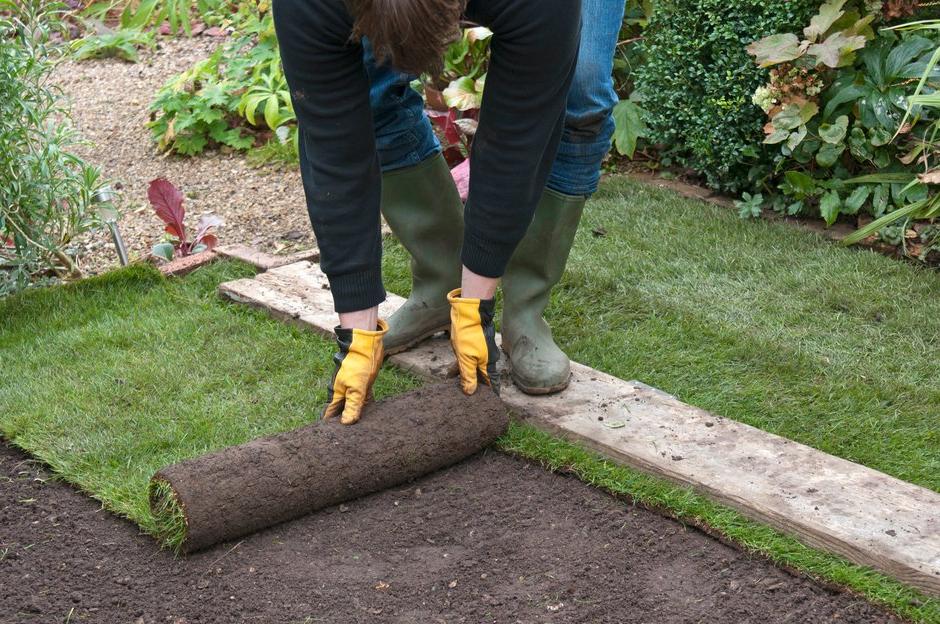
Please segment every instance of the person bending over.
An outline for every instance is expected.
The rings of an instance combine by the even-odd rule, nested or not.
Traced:
[[[568,92],[564,128],[548,181],[526,235],[517,247],[500,282],[503,300],[502,349],[508,354],[510,380],[525,393],[546,394],[563,390],[570,381],[570,360],[554,341],[543,314],[548,305],[552,288],[562,277],[587,198],[597,190],[601,164],[609,150],[614,129],[612,111],[618,100],[612,78],[613,60],[624,13],[624,2],[617,0],[581,0],[581,45],[572,84]],[[423,99],[409,86],[416,77],[377,63],[366,40],[366,61],[377,144],[383,173],[382,212],[393,233],[411,255],[412,287],[408,300],[388,319],[389,330],[383,339],[386,355],[404,351],[451,326],[446,294],[461,283],[460,245],[463,238],[463,205],[456,189],[449,187],[450,171],[441,154],[441,147],[424,112]]]
[[[339,350],[324,417],[342,414],[341,423],[356,423],[382,362],[386,322],[378,318],[378,304],[386,298],[381,273],[380,203],[382,192],[381,169],[369,96],[370,84],[364,60],[363,37],[368,39],[376,59],[406,73],[419,73],[439,66],[446,45],[457,36],[461,16],[493,30],[487,85],[471,155],[471,175],[461,248],[461,285],[449,293],[451,336],[464,392],[473,395],[480,379],[498,391],[497,351],[493,321],[494,297],[498,281],[529,226],[547,180],[564,125],[566,99],[578,56],[581,2],[575,0],[368,0],[274,0],[273,11],[284,69],[298,121],[301,174],[310,218],[320,248],[322,269],[328,277],[339,319],[336,334]]]

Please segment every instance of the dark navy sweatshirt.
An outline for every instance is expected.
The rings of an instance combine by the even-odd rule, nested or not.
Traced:
[[[301,170],[308,211],[320,250],[322,269],[329,278],[337,312],[349,312],[374,307],[386,298],[381,275],[380,205],[381,173],[376,147],[362,45],[351,38],[353,20],[343,0],[274,0],[273,9],[284,69],[298,121]],[[465,236],[461,253],[464,266],[485,277],[501,277],[512,254],[528,227],[554,160],[563,125],[566,97],[575,67],[580,37],[580,0],[468,0],[465,17],[492,30],[491,56],[480,118],[471,153],[471,179],[465,214]]]

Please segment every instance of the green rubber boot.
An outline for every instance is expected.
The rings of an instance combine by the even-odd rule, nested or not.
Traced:
[[[582,196],[570,196],[546,189],[540,201],[529,229],[511,259],[502,281],[504,303],[502,321],[502,346],[508,357],[510,374],[513,381],[523,392],[530,394],[547,394],[560,391],[568,386],[570,375],[570,360],[554,342],[550,328],[542,316],[549,302],[551,290],[562,277],[586,199]]]
[[[450,306],[446,297],[447,293],[461,284],[461,267],[460,252],[463,239],[463,206],[445,160],[438,154],[415,166],[383,174],[382,212],[392,231],[412,257],[412,292],[405,304],[387,319],[390,328],[384,338],[385,354],[391,355],[408,349],[434,334],[450,328]]]

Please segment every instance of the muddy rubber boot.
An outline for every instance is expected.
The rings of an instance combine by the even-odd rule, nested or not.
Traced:
[[[560,391],[568,386],[570,375],[570,360],[554,342],[550,328],[542,316],[549,302],[551,290],[562,277],[586,199],[582,196],[568,196],[546,188],[540,201],[529,229],[511,259],[502,281],[504,303],[502,321],[502,346],[508,357],[511,380],[524,392],[530,394],[547,394]]]
[[[460,254],[463,237],[463,206],[445,160],[438,154],[415,166],[383,174],[382,212],[393,233],[411,255],[412,291],[405,304],[387,319],[390,328],[384,338],[385,354],[391,355],[408,349],[427,338],[450,327],[450,308],[446,294],[461,285],[461,263]]]

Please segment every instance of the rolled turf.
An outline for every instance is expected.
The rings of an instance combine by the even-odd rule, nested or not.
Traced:
[[[163,468],[150,479],[150,506],[165,542],[184,552],[193,552],[355,498],[401,484],[460,461],[493,443],[508,428],[508,413],[499,399],[484,386],[473,397],[466,397],[454,382],[433,385],[367,406],[359,423],[345,427],[335,419],[315,423],[302,428],[258,439]]]

